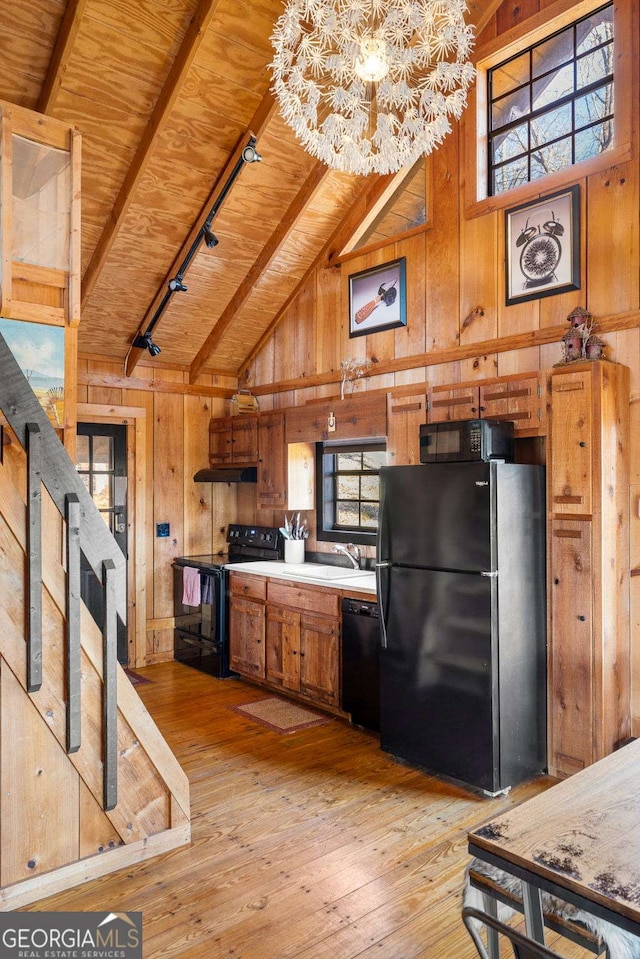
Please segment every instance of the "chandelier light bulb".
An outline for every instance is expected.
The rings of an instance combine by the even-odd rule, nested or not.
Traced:
[[[275,55],[271,64],[274,92],[283,118],[308,152],[335,169],[361,175],[394,173],[432,151],[450,133],[452,121],[459,119],[465,106],[468,87],[476,75],[470,60],[474,33],[465,22],[466,0],[285,0],[284,12],[276,22],[272,39]]]
[[[375,37],[366,37],[360,41],[360,52],[354,63],[355,72],[363,81],[378,83],[387,76],[390,66],[386,51],[386,45],[383,40]]]

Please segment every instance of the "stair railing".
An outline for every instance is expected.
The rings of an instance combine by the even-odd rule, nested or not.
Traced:
[[[77,751],[81,744],[81,594],[80,583],[81,553],[103,587],[103,808],[108,811],[117,805],[117,620],[126,623],[126,567],[125,558],[95,505],[75,467],[3,337],[0,334],[0,409],[27,455],[27,602],[28,606],[26,687],[31,693],[41,688],[43,672],[42,621],[42,483],[64,520],[66,527],[67,594],[66,599],[66,748],[69,753]]]

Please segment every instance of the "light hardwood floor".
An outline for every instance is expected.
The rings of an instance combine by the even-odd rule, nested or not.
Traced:
[[[265,697],[265,691],[236,680],[219,681],[173,662],[139,671],[153,682],[136,688],[191,779],[193,844],[40,902],[36,910],[142,910],[145,959],[424,959],[472,959],[476,954],[460,919],[460,892],[467,856],[466,831],[548,786],[553,781],[543,777],[496,799],[485,799],[398,763],[380,751],[377,739],[339,720],[289,735],[279,735],[227,709],[231,705]]]

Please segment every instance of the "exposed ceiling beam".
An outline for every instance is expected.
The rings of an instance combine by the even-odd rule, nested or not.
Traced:
[[[390,184],[395,183],[395,189],[410,172],[411,167],[392,174],[371,178],[366,182],[361,194],[352,205],[347,215],[312,262],[303,276],[243,362],[238,371],[238,376],[241,380],[254,358],[270,337],[292,303],[317,268],[323,265],[330,266],[361,221],[368,213],[370,207],[384,201],[388,194]]]
[[[137,187],[147,168],[157,139],[168,123],[177,98],[180,94],[220,0],[200,0],[140,141],[134,157],[124,179],[110,215],[85,272],[82,283],[82,307],[84,307],[95,286],[131,204]]]
[[[139,326],[138,333],[142,334],[165,296],[169,281],[173,278],[201,230],[204,219],[222,194],[228,179],[240,157],[249,137],[253,136],[258,140],[272,116],[275,109],[275,102],[272,95],[268,92],[259,105],[249,126],[240,138],[227,163],[217,179],[211,192],[193,226],[160,286],[144,317]],[[130,376],[146,349],[131,346],[125,364],[125,375]]]
[[[258,257],[233,296],[191,364],[190,375],[190,382],[194,383],[239,310],[256,285],[294,226],[299,217],[314,194],[330,173],[324,162],[317,162]]]
[[[472,0],[468,3],[469,13],[469,18],[474,27],[476,36],[479,36],[502,4],[503,0]]]
[[[53,113],[56,103],[87,5],[89,0],[68,0],[65,12],[53,51],[50,63],[37,106],[38,112],[49,115]]]

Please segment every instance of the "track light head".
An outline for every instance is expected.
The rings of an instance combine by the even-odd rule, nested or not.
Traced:
[[[242,152],[242,158],[245,163],[259,162],[262,161],[262,156],[258,152],[253,145],[247,145]]]
[[[169,281],[168,285],[170,292],[187,292],[187,286],[183,283],[182,278],[176,277]]]
[[[142,349],[147,349],[152,357],[154,357],[161,353],[161,348],[151,340],[151,333],[147,331],[143,334],[138,334],[135,338],[133,344],[134,347]]]
[[[203,228],[203,235],[206,246],[211,249],[218,245],[219,241],[216,235],[211,231],[210,227],[205,225]]]

